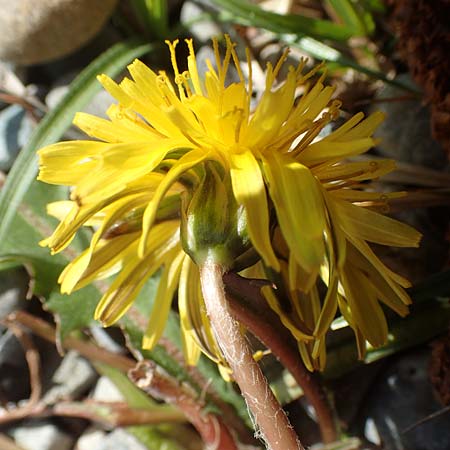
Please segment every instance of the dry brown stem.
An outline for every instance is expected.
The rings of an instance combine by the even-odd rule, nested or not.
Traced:
[[[75,350],[81,355],[92,361],[101,362],[124,372],[126,372],[135,366],[135,361],[125,356],[110,352],[91,343],[68,336],[62,344],[62,348]],[[56,328],[45,321],[23,311],[18,311],[8,316],[6,323],[15,323],[24,326],[40,337],[54,343],[57,341]]]
[[[197,430],[208,448],[216,450],[237,450],[237,446],[230,432],[220,419],[216,415],[205,412],[203,402],[196,398],[196,394],[186,386],[182,386],[154,363],[150,361],[144,361],[139,363],[136,367],[129,372],[130,379],[141,389],[149,394],[154,398],[162,400],[167,403],[177,406],[185,415]]]

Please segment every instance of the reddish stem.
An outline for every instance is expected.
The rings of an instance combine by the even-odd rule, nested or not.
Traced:
[[[199,269],[203,295],[207,312],[218,343],[225,358],[232,371],[232,376],[237,383],[252,415],[256,429],[260,432],[266,443],[271,450],[304,450],[285,414],[270,388],[259,366],[254,359],[250,347],[241,332],[239,324],[231,315],[223,283],[223,268],[217,263],[207,260]]]
[[[217,450],[237,450],[237,446],[231,434],[227,428],[217,416],[204,411],[204,405],[196,396],[195,392],[188,390],[187,386],[182,386],[154,363],[150,361],[145,361],[138,363],[135,369],[129,370],[129,377],[138,387],[155,398],[176,406],[181,410],[200,434],[204,442],[209,448]]]
[[[266,302],[262,297],[260,290],[263,284],[268,284],[263,280],[249,280],[231,272],[224,275],[224,280],[228,294],[228,298],[232,314],[279,359],[282,365],[288,369],[302,390],[311,405],[315,410],[322,437],[324,443],[330,443],[338,440],[338,435],[330,404],[326,395],[316,375],[308,371],[302,362],[294,339],[281,322],[278,316],[268,307]]]

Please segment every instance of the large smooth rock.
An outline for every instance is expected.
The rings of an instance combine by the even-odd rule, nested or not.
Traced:
[[[117,0],[7,0],[0,0],[0,59],[23,65],[28,65],[46,62],[69,54],[88,42],[102,27],[115,8]]]

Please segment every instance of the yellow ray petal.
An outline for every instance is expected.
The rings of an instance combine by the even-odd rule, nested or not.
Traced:
[[[363,248],[365,249],[364,253],[351,244],[348,245],[348,257],[352,264],[357,267],[366,274],[377,292],[380,299],[391,308],[399,314],[403,316],[407,314],[408,310],[405,305],[409,305],[411,301],[407,293],[402,288],[402,286],[408,287],[409,282],[398,275],[393,273],[385,266],[381,262],[373,253],[370,249],[367,249],[367,243]]]
[[[330,326],[335,317],[338,304],[337,299],[338,277],[334,274],[333,274],[328,284],[327,291],[320,314],[315,324],[314,332],[314,336],[318,338],[324,337]]]
[[[51,184],[74,185],[82,178],[90,173],[99,164],[93,158],[104,150],[108,144],[99,142],[85,141],[70,141],[53,144],[43,148],[38,151],[40,171],[37,179]]]
[[[330,191],[330,196],[349,202],[370,202],[376,204],[384,204],[388,205],[388,201],[391,199],[406,197],[407,193],[405,192],[394,192],[390,193],[372,192],[363,191],[352,189],[341,189],[337,190]]]
[[[80,289],[95,280],[101,279],[111,275],[122,267],[117,264],[124,259],[124,253],[132,253],[136,251],[137,246],[136,242],[139,237],[140,233],[138,232],[120,236],[108,241],[106,240],[100,242],[97,248],[93,251],[89,248],[83,252],[66,267],[61,274],[58,281],[61,285],[61,293],[65,293],[69,294],[75,290]]]
[[[371,114],[371,115],[354,127],[344,135],[341,139],[350,140],[360,139],[372,135],[376,129],[384,120],[385,114],[380,111]]]
[[[142,345],[144,349],[152,349],[160,339],[164,330],[167,321],[174,293],[178,285],[180,272],[185,255],[181,250],[175,249],[172,253],[167,255],[165,266],[162,272],[150,317],[143,339]]]
[[[375,347],[381,346],[386,342],[388,330],[386,320],[383,312],[376,298],[376,295],[372,287],[363,273],[353,269],[346,265],[341,272],[341,278],[343,282],[346,297],[356,323],[366,339]]]
[[[325,248],[324,244],[325,218],[324,204],[320,187],[316,179],[307,168],[288,157],[275,153],[264,157],[264,173],[268,182],[270,196],[274,203],[281,230],[286,241],[298,264],[309,273],[317,273],[324,257]]]
[[[328,182],[338,180],[344,180],[363,181],[378,178],[394,170],[395,170],[395,161],[386,159],[387,160],[377,160],[361,162],[348,162],[337,164],[330,166],[326,164],[314,169],[314,174],[323,182]]]
[[[339,160],[348,157],[357,155],[365,152],[369,149],[374,146],[374,140],[367,137],[343,142],[330,142],[324,139],[311,144],[300,153],[297,159],[301,163],[307,166],[317,165],[330,159],[335,160]]]
[[[167,253],[172,251],[179,241],[177,220],[159,224],[153,228],[152,232],[149,237],[146,252],[141,259],[135,254],[129,260],[100,301],[96,308],[94,318],[101,321],[106,326],[111,325],[122,317],[131,305],[147,279],[164,263]]]
[[[418,247],[421,238],[421,234],[411,227],[403,223],[362,207],[355,206],[350,203],[334,198],[334,202],[335,210],[338,215],[339,224],[346,233],[357,238],[383,245],[403,247]]]
[[[193,278],[192,261],[189,256],[186,255],[184,259],[180,275],[178,294],[178,307],[180,319],[180,327],[182,330],[182,337],[183,353],[185,356],[187,364],[194,366],[197,362],[200,356],[200,347],[197,343],[198,339],[197,339],[194,325],[191,320],[192,313],[189,310],[189,299],[193,299],[193,305],[197,304],[200,308],[200,303],[198,298],[199,290],[199,280],[194,277]]]
[[[286,83],[275,91],[269,90],[265,91],[253,115],[247,128],[246,133],[242,138],[243,145],[257,149],[267,145],[279,132],[280,127],[286,120],[293,107],[295,97],[294,93],[296,85],[296,77],[292,70],[288,76]]]
[[[305,324],[300,324],[300,319],[298,316],[296,321],[294,321],[292,316],[281,309],[279,302],[270,286],[264,286],[261,290],[268,303],[271,308],[279,317],[283,324],[291,333],[298,341],[308,341],[312,339],[312,333],[309,333]]]
[[[142,126],[137,125],[123,117],[120,123],[114,122],[85,113],[80,112],[75,115],[73,123],[75,125],[88,135],[97,139],[110,143],[138,142],[139,141],[153,141],[156,137],[154,132],[147,126],[147,130]]]
[[[231,155],[231,174],[233,193],[238,203],[244,206],[247,216],[247,223],[249,235],[252,243],[257,251],[262,257],[265,263],[277,271],[279,271],[279,263],[273,251],[270,240],[269,229],[269,215],[265,187],[259,165],[252,153],[249,151],[244,151],[243,153]]]
[[[183,173],[191,169],[203,161],[208,159],[209,154],[202,150],[195,150],[187,153],[180,158],[172,167],[158,186],[144,213],[143,220],[143,232],[139,247],[139,255],[142,256],[145,252],[150,231],[156,216],[159,204],[169,189],[179,178]]]
[[[100,163],[98,166],[95,174],[91,173],[84,177],[72,194],[82,198],[88,197],[92,194],[96,197],[103,197],[107,195],[111,195],[125,188],[127,184],[151,172],[163,159],[169,151],[177,147],[177,142],[168,139],[155,142],[147,142],[119,144],[112,145],[105,153],[98,157]]]

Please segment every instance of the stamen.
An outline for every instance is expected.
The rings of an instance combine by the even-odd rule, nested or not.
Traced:
[[[186,95],[185,88],[184,90],[185,81],[184,77],[180,74],[178,74],[175,78],[175,82],[178,87],[180,99],[183,100],[187,99]]]
[[[219,49],[218,42],[217,38],[213,38],[212,41],[213,45],[213,49],[215,57],[216,65],[218,70],[219,76],[220,74],[221,68],[220,53]]]
[[[251,55],[250,50],[247,46],[246,50],[246,54],[248,70],[248,83],[247,92],[248,90],[247,96],[246,115],[249,116],[251,107],[251,102],[253,91],[252,74],[252,70]]]
[[[306,64],[307,60],[306,58],[301,58],[299,61],[299,62],[296,69],[296,77],[298,77],[303,71]]]
[[[245,82],[245,79],[240,66],[240,62],[237,55],[235,49],[235,45],[237,44],[232,43],[231,39],[230,39],[229,35],[225,35],[226,43],[227,43],[227,47],[230,47],[231,51],[231,55],[236,69],[240,80],[241,82]]]
[[[174,70],[175,77],[180,74],[179,73],[178,67],[176,59],[176,53],[175,49],[180,40],[176,39],[175,41],[171,42],[167,40],[165,42],[168,46],[170,51],[171,59],[171,63]]]
[[[195,53],[193,45],[193,39],[186,39],[185,41],[187,45],[189,50],[188,63],[188,67],[190,76],[195,92],[200,95],[203,95],[203,92],[199,76],[198,75],[198,70],[197,66]]]
[[[289,48],[288,48],[284,50],[277,63],[273,72],[273,75],[274,79],[277,77],[279,72],[283,65],[286,61],[289,53],[290,52]]]
[[[192,92],[190,84],[189,85],[189,80],[191,79],[189,71],[185,71],[181,74],[183,81],[183,86],[185,91],[188,98],[192,96]]]
[[[168,84],[167,86],[168,81],[166,75],[161,72],[160,73],[157,77],[156,82],[161,94],[162,99],[164,100],[167,106],[171,105],[168,95],[167,96]]]
[[[266,67],[266,78],[265,89],[266,91],[270,91],[272,87],[274,81],[273,72],[273,67],[271,63],[269,62],[267,62]]]
[[[169,47],[171,58],[171,62],[174,72],[175,83],[177,84],[178,89],[180,98],[185,98],[185,93],[183,89],[183,84],[178,82],[180,75],[176,58],[176,47],[179,42],[179,40],[177,39],[172,42],[171,42],[167,40],[165,42]]]
[[[303,84],[306,81],[312,77],[319,71],[325,67],[325,62],[321,62],[321,63],[317,65],[312,69],[304,75],[302,75],[300,79],[298,81],[299,84]],[[326,72],[324,71],[319,80],[319,82],[321,82],[325,79]]]
[[[227,42],[227,46],[225,55],[223,61],[222,66],[218,65],[219,71],[219,78],[220,86],[223,87],[225,86],[225,80],[232,54],[232,49],[233,49],[231,41]]]
[[[240,108],[235,107],[233,111],[233,115],[237,115],[238,117],[238,122],[236,123],[235,134],[235,143],[238,143],[239,141],[240,134],[241,128],[244,118],[244,111]]]
[[[290,152],[294,157],[297,157],[314,139],[320,132],[331,120],[331,115],[327,112],[322,115],[322,117],[318,120],[312,123],[312,127],[306,134],[302,139],[298,145]]]

